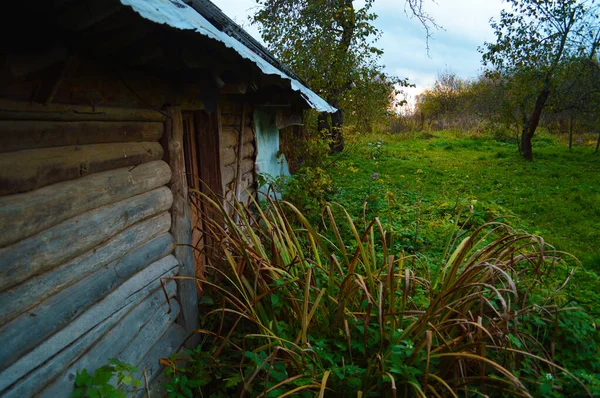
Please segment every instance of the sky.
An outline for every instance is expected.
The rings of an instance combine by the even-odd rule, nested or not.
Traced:
[[[407,77],[417,88],[405,89],[409,102],[413,102],[415,95],[432,86],[438,73],[447,71],[456,73],[460,78],[476,78],[481,72],[481,54],[476,50],[487,41],[493,41],[494,36],[489,24],[490,17],[497,20],[504,5],[502,0],[425,0],[425,9],[444,30],[434,30],[429,45],[429,55],[427,51],[425,31],[417,20],[405,14],[405,0],[376,0],[373,10],[379,17],[373,24],[384,33],[377,45],[385,51],[382,60],[387,73],[403,78]],[[212,0],[219,8],[261,42],[258,29],[248,21],[248,16],[254,13],[256,5],[255,0]],[[360,1],[355,1],[356,6],[360,6]]]

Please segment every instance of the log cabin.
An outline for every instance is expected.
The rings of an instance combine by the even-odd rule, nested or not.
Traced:
[[[188,195],[190,189],[210,189],[226,201],[236,197],[243,200],[257,193],[256,173],[286,173],[285,166],[277,156],[279,129],[300,123],[303,110],[312,108],[324,113],[336,111],[208,0],[44,0],[4,4],[1,18],[0,95],[0,397],[66,397],[71,395],[76,372],[86,369],[90,373],[113,358],[137,367],[151,387],[161,374],[159,360],[194,344],[193,332],[199,327],[196,283],[193,277],[202,271],[202,258],[192,249],[202,245],[201,217]]]

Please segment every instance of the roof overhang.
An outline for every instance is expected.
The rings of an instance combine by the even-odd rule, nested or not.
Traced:
[[[337,110],[299,81],[289,76],[266,61],[239,41],[214,27],[211,23],[191,7],[180,0],[119,0],[123,5],[131,7],[137,13],[147,20],[160,24],[165,24],[173,28],[184,30],[191,30],[209,38],[220,42],[257,66],[261,72],[267,75],[275,75],[290,82],[290,88],[299,93],[307,104],[312,108],[320,112],[332,113]]]

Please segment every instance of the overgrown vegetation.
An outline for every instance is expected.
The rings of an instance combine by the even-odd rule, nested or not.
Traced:
[[[600,213],[600,175],[598,171],[600,159],[594,152],[594,136],[582,134],[574,136],[578,142],[570,152],[565,138],[541,132],[533,142],[538,147],[535,163],[523,163],[515,147],[515,138],[498,130],[491,129],[487,132],[440,131],[393,135],[385,134],[362,137],[354,152],[337,163],[332,174],[336,187],[335,192],[329,199],[343,204],[356,218],[362,214],[364,201],[368,201],[367,213],[372,217],[378,215],[387,223],[390,218],[396,234],[397,249],[419,254],[433,260],[438,259],[443,251],[446,234],[456,207],[473,205],[474,214],[470,222],[474,228],[491,221],[500,221],[541,236],[558,250],[571,253],[582,261],[584,265],[568,288],[569,299],[585,306],[596,318],[600,317],[600,299],[597,290],[600,267],[598,247],[600,236],[597,220]],[[373,180],[373,173],[378,173],[378,180]]]
[[[507,394],[511,396],[576,396],[599,394],[598,332],[593,319],[577,307],[569,286],[582,270],[564,254],[554,251],[542,238],[515,230],[502,221],[525,225],[499,204],[475,198],[468,190],[480,180],[474,176],[452,191],[441,180],[431,162],[445,152],[462,158],[462,165],[470,164],[463,155],[479,156],[478,145],[503,147],[501,143],[469,137],[451,139],[449,135],[395,142],[391,136],[362,141],[350,156],[336,162],[336,186],[327,196],[346,204],[304,209],[305,215],[289,202],[270,201],[252,214],[238,204],[239,226],[221,209],[222,218],[208,225],[218,251],[226,256],[213,258],[204,282],[204,342],[192,354],[186,370],[178,369],[179,376],[198,382],[197,393],[206,396],[316,396],[411,396],[469,394]],[[519,157],[507,146],[505,156],[492,152],[492,161]],[[392,164],[402,164],[413,173],[395,170]],[[440,196],[433,195],[435,185]],[[453,198],[445,204],[438,201]]]

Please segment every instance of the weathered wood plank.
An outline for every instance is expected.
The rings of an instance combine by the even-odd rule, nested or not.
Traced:
[[[164,130],[164,123],[158,122],[124,122],[104,121],[62,122],[44,121],[0,120],[0,152],[7,152],[41,148],[80,145],[125,142],[154,142],[159,140]]]
[[[149,291],[161,287],[160,278],[170,278],[178,272],[178,261],[170,255],[154,263],[135,275],[99,302],[94,305],[64,328],[47,339],[31,351],[21,357],[0,374],[0,391],[5,389],[40,365],[44,363],[109,317],[123,308],[147,296]]]
[[[145,374],[150,386],[150,396],[162,397],[165,394],[159,394],[161,390],[161,386],[154,382],[161,375],[164,368],[159,362],[161,358],[169,357],[180,349],[187,335],[184,329],[177,324],[171,324],[168,330],[136,366],[140,371],[136,378],[143,380],[145,370]],[[139,397],[145,397],[146,390],[140,390],[137,395]]]
[[[175,320],[180,313],[180,307],[178,301],[174,299],[161,306],[148,320],[140,329],[138,332],[117,356],[118,359],[125,363],[135,364],[139,363],[152,347],[159,341],[161,337]],[[185,337],[178,343],[183,344]]]
[[[55,293],[68,287],[92,273],[121,258],[123,254],[135,248],[152,239],[169,231],[171,224],[171,215],[167,212],[140,222],[127,229],[104,244],[85,253],[51,271],[32,278],[0,294],[0,326],[19,315],[34,305],[43,301]]]
[[[180,107],[171,107],[166,110],[168,115],[165,132],[167,136],[169,159],[172,172],[171,189],[173,193],[172,222],[171,232],[175,241],[178,245],[175,250],[175,256],[180,264],[179,276],[183,278],[195,278],[194,258],[191,246],[192,242],[190,219],[190,210],[188,200],[188,187],[186,179],[183,145],[183,122]],[[190,333],[199,327],[197,296],[195,281],[191,279],[178,279],[178,286],[182,309],[183,325],[186,332]]]
[[[39,397],[68,397],[72,395],[73,387],[73,381],[77,372],[85,368],[90,372],[107,363],[109,358],[115,358],[125,363],[136,364],[173,322],[180,310],[177,301],[170,298],[172,312],[168,312],[170,307],[163,294],[156,303],[142,303],[137,307],[145,307],[147,311],[141,312],[136,309],[122,320],[120,325],[114,328],[108,333],[87,353],[60,375],[41,393]],[[123,352],[129,352],[142,349],[142,354],[124,355]],[[141,337],[144,333],[154,340],[147,340]],[[153,333],[146,333],[147,329],[152,329]],[[159,333],[156,337],[150,335]]]
[[[156,142],[130,142],[126,143],[115,143],[35,149],[4,153],[0,155],[0,195],[14,194],[31,190],[62,181],[72,180],[90,174],[122,167],[135,166],[155,160],[160,160],[163,155],[162,145]]]
[[[203,111],[194,112],[195,131],[197,136],[199,153],[198,155],[201,163],[200,170],[200,177],[217,197],[222,196],[223,190],[221,171],[221,167],[222,163],[220,158],[221,148],[220,141],[221,125],[218,112],[210,114]],[[205,188],[204,193],[209,194]]]
[[[70,218],[96,208],[123,200],[136,195],[152,190],[168,183],[171,178],[171,172],[169,166],[164,162],[160,160],[141,164],[136,167],[129,167],[97,173],[71,181],[63,182],[44,187],[30,192],[0,197],[0,247],[6,246],[42,231]]]
[[[167,118],[163,114],[155,110],[148,109],[134,108],[98,107],[80,105],[56,104],[44,105],[40,104],[25,102],[4,100],[0,100],[0,119],[17,120],[35,120],[62,121],[77,120],[100,121],[152,121],[163,122]]]
[[[126,281],[131,276],[153,262],[167,255],[172,251],[173,241],[171,235],[167,233],[148,242],[126,254],[120,259],[98,270],[94,273],[52,296],[11,321],[0,327],[0,340],[5,342],[0,346],[0,363],[7,366],[23,354],[66,325],[93,304],[101,299]]]
[[[32,396],[40,391],[51,380],[55,380],[41,392],[43,396],[57,397],[70,395],[53,394],[54,389],[68,387],[72,388],[76,372],[71,369],[66,371],[75,361],[79,370],[85,368],[92,372],[106,363],[107,359],[115,356],[143,324],[145,319],[165,301],[165,294],[161,288],[147,291],[150,295],[142,297],[137,301],[121,309],[82,336],[51,359],[19,381],[3,394],[3,398],[18,398]],[[165,284],[165,289],[168,297],[173,297],[176,293],[176,285],[174,281],[170,281]]]
[[[141,220],[167,211],[171,206],[173,198],[170,190],[164,186],[152,191],[109,205],[99,208],[70,219],[47,230],[10,246],[0,249],[0,291],[7,289],[35,275],[53,268],[82,253],[103,243],[119,232]]]

